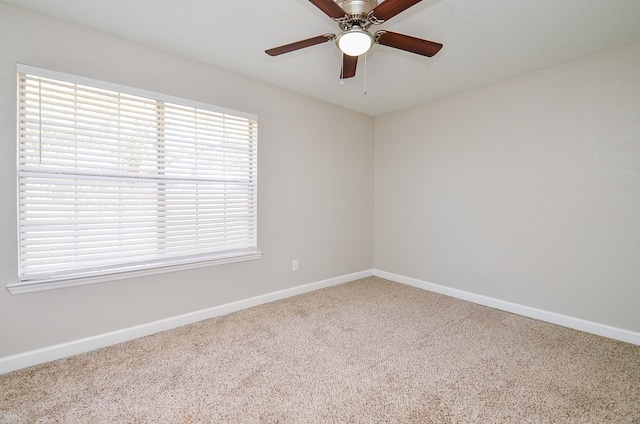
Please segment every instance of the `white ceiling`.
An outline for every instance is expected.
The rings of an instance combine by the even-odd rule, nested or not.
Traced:
[[[339,78],[341,55],[332,41],[275,57],[266,56],[265,49],[327,33],[339,33],[338,25],[307,0],[3,0],[6,3],[25,8],[164,50],[351,109],[376,116],[484,84],[561,63],[600,51],[640,42],[640,0],[424,0],[374,29],[385,29],[443,43],[444,47],[435,57],[429,58],[376,44],[367,55],[366,74],[363,57],[359,61],[357,75],[341,84]]]

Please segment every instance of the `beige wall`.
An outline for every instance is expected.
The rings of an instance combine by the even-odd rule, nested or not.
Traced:
[[[375,119],[375,268],[424,281],[633,331],[640,331],[640,43],[507,80]]]
[[[5,5],[0,3],[0,228],[0,285],[16,281],[15,63],[18,62],[206,102],[259,115],[259,247],[265,252],[262,260],[16,296],[0,288],[0,357],[126,328],[255,296],[372,268],[528,306],[640,332],[640,326],[640,160],[640,44],[601,54],[477,89],[386,116],[372,118],[200,64]],[[291,273],[291,260],[300,260],[300,272]]]
[[[5,5],[0,3],[0,174],[0,299],[0,357],[113,331],[300,285],[371,269],[373,261],[373,118],[292,93],[197,63]],[[259,119],[259,247],[264,253],[262,260],[127,280],[13,296],[3,285],[17,280],[16,227],[16,68],[17,62],[159,92],[257,114]],[[291,273],[291,262],[294,258],[300,260],[300,271]]]

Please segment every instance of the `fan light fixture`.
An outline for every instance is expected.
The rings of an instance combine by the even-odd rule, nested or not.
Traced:
[[[370,49],[374,41],[373,37],[369,32],[364,30],[359,25],[354,25],[349,29],[338,34],[336,41],[338,48],[345,54],[349,56],[360,56]]]

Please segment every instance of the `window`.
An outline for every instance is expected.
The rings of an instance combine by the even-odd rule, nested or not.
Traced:
[[[19,108],[18,112],[19,254],[19,282],[8,287],[14,292],[29,291],[184,268],[260,258],[257,245],[257,120],[255,116],[162,95],[25,66],[18,65]]]

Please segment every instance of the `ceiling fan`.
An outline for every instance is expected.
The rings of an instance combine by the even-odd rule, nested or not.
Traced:
[[[378,0],[308,0],[323,12],[337,22],[341,30],[339,34],[325,34],[266,50],[267,55],[275,56],[301,49],[333,40],[342,53],[341,79],[355,77],[358,57],[368,51],[374,43],[379,44],[430,57],[434,55],[442,48],[443,44],[381,29],[373,34],[369,30],[370,26],[380,24],[416,4],[422,0],[384,0],[378,4]]]

